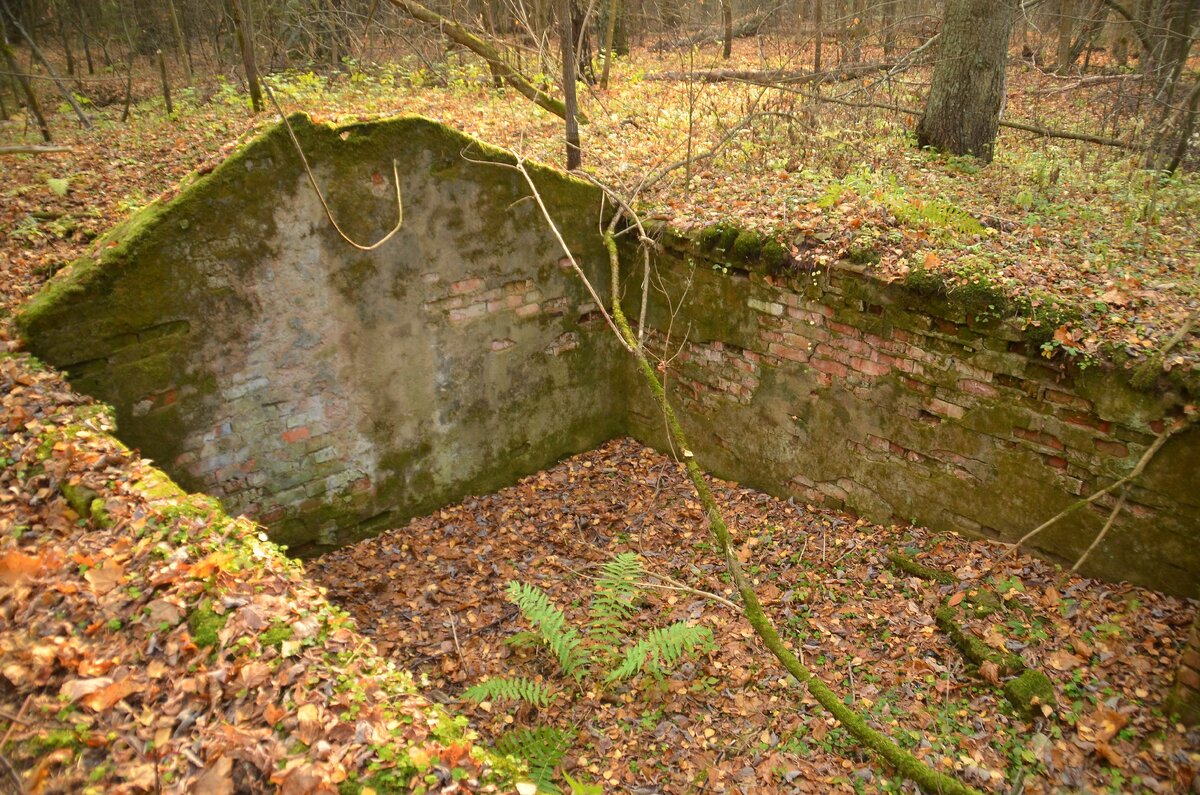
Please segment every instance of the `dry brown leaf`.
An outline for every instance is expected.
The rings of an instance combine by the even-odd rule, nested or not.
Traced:
[[[108,560],[98,567],[90,569],[84,574],[84,578],[88,581],[95,593],[99,595],[106,594],[124,581],[124,566],[116,561]]]
[[[1065,672],[1070,671],[1086,663],[1086,660],[1069,652],[1064,649],[1059,649],[1049,655],[1046,659],[1047,664],[1055,670]]]
[[[36,576],[42,567],[42,562],[40,558],[26,555],[13,549],[0,558],[0,583],[11,586],[26,578]]]
[[[979,666],[979,673],[984,680],[994,685],[1001,685],[1001,679],[998,664],[990,660],[986,660]]]
[[[953,607],[961,603],[965,597],[965,591],[958,591],[947,600],[947,605]]]
[[[102,712],[109,709],[118,702],[137,690],[138,686],[130,679],[126,679],[119,682],[114,682],[82,697],[80,703],[96,712]]]
[[[297,710],[298,730],[299,739],[307,745],[312,745],[318,738],[322,730],[319,708],[313,704],[304,704]]]
[[[234,795],[234,785],[232,775],[232,760],[224,755],[214,761],[210,761],[204,771],[195,781],[189,790],[189,795]]]

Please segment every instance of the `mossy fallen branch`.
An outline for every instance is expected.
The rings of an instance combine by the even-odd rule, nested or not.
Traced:
[[[925,566],[919,563],[914,559],[902,553],[891,551],[886,553],[886,557],[895,567],[905,573],[923,580],[937,582],[943,584],[952,584],[958,582],[957,578],[949,572]]]

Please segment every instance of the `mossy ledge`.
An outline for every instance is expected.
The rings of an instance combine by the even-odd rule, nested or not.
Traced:
[[[866,281],[868,290],[902,290],[913,304],[944,305],[948,312],[970,318],[973,325],[1003,328],[1005,335],[1023,341],[1035,355],[1052,342],[1059,326],[1078,324],[1086,315],[1081,306],[1051,298],[1041,301],[1011,294],[1009,289],[984,274],[974,274],[964,280],[934,270],[915,268],[900,282],[889,282],[869,272],[871,262],[857,256],[830,264],[830,275]],[[662,247],[678,256],[703,261],[717,269],[730,268],[791,282],[796,289],[810,290],[811,275],[800,266],[777,236],[748,229],[727,220],[684,233],[659,222],[648,226]],[[1086,367],[1100,368],[1141,392],[1159,394],[1171,390],[1181,390],[1186,401],[1200,396],[1200,371],[1163,370],[1161,358],[1152,353],[1133,363],[1122,347],[1104,346],[1094,361],[1083,361],[1057,350],[1052,358],[1073,372]]]

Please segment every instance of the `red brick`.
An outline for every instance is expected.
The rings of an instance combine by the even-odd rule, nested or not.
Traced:
[[[999,391],[989,384],[973,379],[960,379],[957,384],[959,390],[974,395],[991,398],[995,398],[999,396]]]
[[[802,363],[808,361],[808,355],[807,351],[789,347],[778,343],[769,343],[767,352],[785,359]]]
[[[1112,428],[1112,424],[1097,417],[1089,414],[1069,413],[1062,416],[1066,422],[1082,427],[1098,430],[1104,433],[1109,433]]]
[[[848,368],[841,364],[827,359],[815,359],[810,362],[814,368],[821,372],[833,376],[844,377],[849,373]]]
[[[459,295],[474,292],[482,287],[484,283],[483,280],[476,278],[471,278],[453,283],[450,287],[452,294]]]
[[[859,330],[855,327],[830,320],[827,324],[828,328],[838,333],[849,337],[856,338],[860,336]]]
[[[1064,443],[1056,437],[1048,433],[1017,427],[1013,429],[1013,435],[1017,437],[1040,445],[1046,447],[1060,451],[1064,449]]]
[[[867,434],[866,441],[867,446],[873,449],[884,451],[889,449],[890,442],[886,439],[871,434]]]
[[[894,442],[889,442],[888,445],[889,452],[890,452],[896,455],[902,455],[906,452],[906,448]]]
[[[927,395],[933,393],[933,387],[930,385],[910,378],[902,377],[900,382],[908,389]]]
[[[832,375],[822,372],[818,373],[818,384],[823,387],[830,387],[832,384]]]
[[[942,415],[958,419],[963,417],[966,410],[962,407],[936,398],[928,401],[928,407],[931,412]]]
[[[1092,403],[1085,399],[1069,393],[1051,389],[1046,389],[1044,396],[1047,401],[1079,409],[1083,411],[1090,411],[1092,408]]]
[[[283,442],[292,443],[302,441],[309,438],[310,432],[308,426],[301,426],[283,432],[282,436]]]
[[[883,376],[890,372],[890,368],[885,364],[875,362],[865,359],[854,357],[850,362],[852,368],[857,371],[872,376]]]
[[[168,406],[174,404],[177,400],[178,396],[175,389],[168,389],[163,395],[161,399],[161,405]]]
[[[1122,458],[1128,457],[1129,453],[1127,446],[1119,442],[1096,439],[1094,443],[1096,450],[1111,456]]]
[[[1160,420],[1150,421],[1149,426],[1152,431],[1157,434],[1161,434],[1165,430],[1165,425],[1164,421]]]
[[[949,335],[955,335],[960,327],[951,321],[940,318],[935,318],[933,319],[935,326],[939,332]]]
[[[1068,465],[1068,461],[1062,457],[1054,456],[1045,456],[1044,461],[1047,466],[1060,470],[1065,469]]]
[[[833,344],[843,349],[861,356],[869,356],[873,353],[873,349],[862,341],[848,338],[836,339]]]

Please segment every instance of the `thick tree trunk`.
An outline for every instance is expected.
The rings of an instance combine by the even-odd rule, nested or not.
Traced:
[[[1059,0],[1057,12],[1058,34],[1055,67],[1057,72],[1061,74],[1068,73],[1073,66],[1075,58],[1072,53],[1072,43],[1075,24],[1076,8],[1075,0]]]
[[[560,0],[560,29],[562,64],[562,75],[564,94],[566,152],[566,167],[568,171],[578,168],[581,164],[580,134],[576,117],[577,109],[576,76],[574,29],[571,0]]]
[[[970,154],[990,163],[994,153],[994,143],[1005,98],[1005,71],[1009,39],[1018,9],[1016,0],[947,0],[939,55],[924,113],[917,126],[917,143],[957,154]]]

